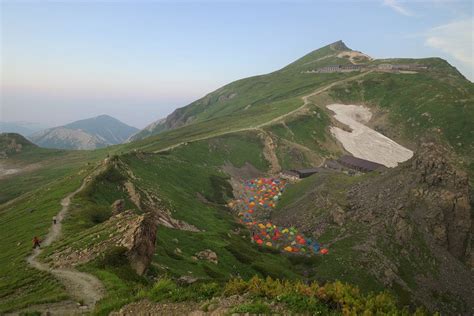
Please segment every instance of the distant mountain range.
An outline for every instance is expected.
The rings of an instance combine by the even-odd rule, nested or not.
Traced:
[[[105,147],[122,143],[128,139],[132,135],[140,131],[136,128],[128,125],[108,115],[101,115],[96,117],[77,121],[66,125],[47,129],[33,134],[29,137],[31,141],[39,146],[47,148],[74,149],[93,149]]]
[[[15,133],[20,134],[27,137],[35,133],[48,128],[51,127],[39,123],[29,122],[19,121],[21,122],[0,122],[0,133]]]

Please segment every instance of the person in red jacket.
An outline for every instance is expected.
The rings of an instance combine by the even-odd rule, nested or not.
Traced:
[[[33,249],[37,248],[41,248],[40,247],[41,240],[36,236],[35,236],[32,241],[33,243]]]

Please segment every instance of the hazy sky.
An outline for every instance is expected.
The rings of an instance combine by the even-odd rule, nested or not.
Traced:
[[[473,34],[474,23],[472,1],[427,0],[422,1],[375,0],[371,1],[140,1],[0,1],[1,17],[1,96],[0,121],[29,121],[58,125],[102,114],[109,114],[127,123],[140,128],[180,107],[233,80],[278,69],[313,50],[340,39],[353,49],[362,51],[373,57],[420,57],[439,56],[446,59],[472,81],[474,77]]]

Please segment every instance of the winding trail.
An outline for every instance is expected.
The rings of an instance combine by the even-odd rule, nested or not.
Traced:
[[[59,213],[56,215],[57,223],[52,225],[47,235],[42,243],[42,248],[34,249],[31,255],[27,257],[27,262],[33,267],[41,271],[50,273],[62,282],[68,293],[77,303],[68,301],[51,304],[43,304],[30,307],[27,309],[48,312],[51,314],[64,315],[65,310],[69,314],[78,314],[92,311],[96,303],[104,296],[105,290],[100,280],[90,274],[78,271],[74,269],[66,269],[62,268],[54,269],[47,264],[38,260],[38,256],[43,252],[43,248],[48,246],[58,239],[61,234],[62,226],[62,221],[69,210],[72,198],[84,189],[87,184],[95,175],[101,171],[100,167],[85,178],[79,188],[62,199],[60,203],[62,207]]]
[[[248,127],[226,131],[222,131],[214,134],[210,134],[174,144],[158,150],[154,151],[154,153],[158,153],[168,151],[181,146],[188,143],[193,142],[204,140],[224,135],[246,131],[260,131],[264,127],[272,125],[285,119],[286,118],[304,111],[309,104],[311,104],[310,98],[326,91],[337,85],[350,81],[357,79],[366,75],[374,71],[370,70],[351,77],[336,81],[330,84],[320,88],[313,92],[309,94],[302,96],[303,104],[299,107],[292,111],[286,113],[280,116],[274,118],[268,121],[255,126]]]

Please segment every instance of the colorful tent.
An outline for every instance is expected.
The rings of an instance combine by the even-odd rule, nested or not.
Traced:
[[[281,249],[287,252],[309,254],[327,254],[329,250],[325,248],[321,249],[318,243],[298,232],[295,227],[280,227],[268,221],[263,221],[258,219],[259,211],[273,209],[281,197],[286,185],[284,180],[269,178],[258,178],[244,182],[244,193],[240,198],[228,203],[229,207],[238,211],[238,215],[241,223],[245,224],[253,232],[253,240],[259,245]]]

